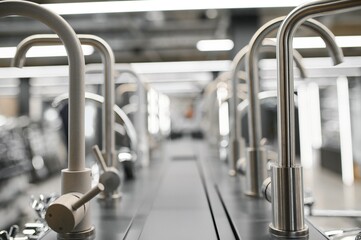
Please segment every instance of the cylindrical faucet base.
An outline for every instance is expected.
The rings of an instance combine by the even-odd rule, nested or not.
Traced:
[[[60,240],[94,240],[95,238],[95,228],[93,227],[89,228],[91,229],[81,232],[74,233],[58,234],[57,239]]]
[[[267,170],[266,166],[267,162],[266,150],[263,148],[256,149],[252,148],[247,148],[246,165],[246,187],[245,194],[249,196],[256,197],[263,197],[262,190],[262,186],[263,182],[267,177]]]
[[[241,143],[242,142],[237,139],[234,139],[230,141],[229,157],[229,175],[232,176],[236,176],[237,174],[237,160],[238,162],[240,155]]]
[[[297,238],[305,236],[308,236],[308,228],[304,221],[303,191],[303,184],[302,167],[298,165],[289,168],[272,165],[272,199],[273,219],[270,225],[270,233],[277,236],[284,236],[290,238]]]

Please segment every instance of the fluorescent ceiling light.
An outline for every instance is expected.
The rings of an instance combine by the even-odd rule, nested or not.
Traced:
[[[233,41],[229,39],[220,39],[216,40],[202,40],[198,41],[197,45],[197,49],[200,51],[228,51],[232,49],[233,49],[234,45]]]
[[[280,0],[258,0],[246,1],[224,0],[221,1],[217,0],[199,0],[195,1],[187,0],[180,1],[162,0],[140,0],[136,1],[118,1],[88,2],[68,3],[64,3],[42,4],[42,6],[52,10],[61,15],[76,14],[112,13],[136,12],[157,11],[167,11],[190,10],[222,9],[267,8],[290,7],[295,7],[306,1],[304,0],[294,0],[290,1]]]
[[[34,46],[27,52],[26,57],[50,57],[67,56],[67,54],[64,46]],[[1,47],[0,50],[0,58],[13,58],[15,54],[16,50],[16,47]],[[83,54],[86,55],[90,55],[94,52],[94,48],[91,46],[84,45],[83,47],[82,45]]]
[[[302,49],[321,48],[325,48],[326,46],[324,42],[321,37],[295,37],[293,40],[293,47],[297,49]],[[361,36],[336,36],[335,38],[337,43],[339,47],[343,48],[354,47],[361,47]],[[271,40],[276,41],[276,38],[271,38]]]

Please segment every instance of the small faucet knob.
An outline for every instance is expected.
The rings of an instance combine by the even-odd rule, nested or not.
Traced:
[[[88,191],[87,193],[83,194],[75,192],[65,194],[61,196],[50,205],[47,210],[45,218],[48,226],[56,232],[61,233],[68,233],[72,231],[81,221],[84,217],[87,211],[89,206],[88,202],[98,194],[105,189],[102,183],[98,183],[95,187]]]

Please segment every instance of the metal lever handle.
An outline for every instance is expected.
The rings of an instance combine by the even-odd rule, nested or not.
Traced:
[[[105,194],[110,195],[108,194],[113,194],[113,192],[117,190],[121,183],[121,181],[119,173],[114,167],[108,167],[98,146],[99,145],[94,145],[92,148],[94,153],[97,160],[100,164],[102,169],[104,172],[100,175],[99,182],[103,184],[104,184],[105,189],[103,190]]]
[[[97,160],[100,164],[104,172],[108,171],[108,167],[106,163],[98,146],[99,145],[94,145],[92,148],[92,149]]]
[[[77,201],[73,204],[72,205],[72,209],[75,211],[79,208],[85,204],[97,195],[102,191],[104,191],[105,188],[103,184],[99,183],[98,184],[86,193],[81,197],[80,197],[78,201]]]
[[[50,205],[47,210],[45,218],[48,226],[56,232],[61,233],[70,233],[83,219],[86,214],[89,207],[88,202],[98,194],[104,190],[104,185],[100,183],[91,189],[85,194],[74,192],[68,193],[61,196]]]

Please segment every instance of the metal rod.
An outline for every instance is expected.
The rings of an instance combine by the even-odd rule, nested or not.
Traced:
[[[292,60],[292,40],[295,32],[300,25],[308,18],[320,16],[332,13],[340,12],[354,8],[360,7],[361,2],[357,0],[329,0],[325,1],[317,1],[301,5],[292,11],[284,20],[278,32],[277,40],[278,86],[278,128],[279,150],[279,165],[283,167],[290,167],[294,165],[295,160],[295,143],[294,134],[295,130],[293,93],[294,89],[293,82],[293,73],[292,68],[293,64]]]
[[[92,148],[93,151],[96,158],[100,164],[102,169],[104,172],[108,170],[108,167],[105,160],[104,159],[98,145],[94,145]]]
[[[232,92],[230,100],[229,123],[229,130],[230,138],[229,147],[230,145],[229,154],[229,166],[231,175],[236,175],[237,171],[237,162],[240,156],[241,152],[241,146],[240,142],[241,136],[241,123],[237,113],[238,93],[238,84],[239,80],[238,76],[238,72],[245,56],[248,51],[248,46],[245,46],[238,52],[232,62],[231,67],[231,90]]]
[[[78,209],[88,202],[105,189],[104,185],[100,183],[99,182],[96,186],[91,189],[75,202],[72,206],[72,207],[74,211]]]
[[[133,124],[123,109],[116,105],[113,105],[113,110],[116,115],[124,126],[131,143],[132,148],[135,149],[137,145],[137,136],[136,131]],[[85,92],[85,96],[86,100],[91,100],[99,104],[103,104],[105,100],[104,101],[104,97],[93,93],[87,92]],[[66,93],[58,96],[53,100],[52,105],[52,106],[57,107],[63,103],[64,101],[68,100],[69,95]]]
[[[60,37],[64,44],[68,54],[69,68],[69,79],[70,83],[69,94],[70,98],[69,111],[69,139],[68,168],[71,172],[85,169],[85,151],[84,128],[84,72],[85,66],[84,59],[80,43],[74,31],[68,23],[63,18],[49,10],[40,6],[37,4],[26,1],[2,1],[0,4],[0,17],[4,17],[14,15],[19,15],[32,18],[42,22],[48,26]]]
[[[268,34],[269,34],[280,26],[285,17],[280,17],[270,21],[265,24],[255,33],[250,42],[250,49],[247,54],[246,69],[249,81],[247,81],[249,90],[249,113],[248,115],[250,148],[258,148],[262,137],[262,133],[259,102],[257,98],[257,93],[259,92],[259,88],[258,59],[259,49],[262,45],[262,43]],[[342,50],[337,45],[333,33],[321,23],[312,19],[310,19],[303,23],[303,26],[319,34],[326,44],[328,50],[333,60],[335,65],[341,63],[343,58]],[[290,59],[294,59],[295,53],[293,49],[293,57]]]
[[[361,211],[357,210],[336,210],[318,209],[312,209],[311,207],[310,214],[308,215],[315,217],[339,217],[356,218],[360,218],[361,216]]]
[[[143,165],[146,166],[149,164],[149,147],[147,129],[148,128],[147,123],[147,105],[146,88],[144,84],[139,75],[130,69],[122,69],[117,71],[120,74],[129,74],[134,77],[137,84],[137,93],[139,101],[138,109],[139,115],[138,113],[137,126],[138,139],[137,152],[138,158],[140,158]]]
[[[240,78],[239,70],[241,65],[245,59],[249,50],[250,50],[248,46],[244,46],[237,54],[233,60],[231,66],[231,85],[232,92],[230,100],[230,115],[229,119],[230,133],[230,170],[235,173],[236,172],[237,162],[240,156],[241,152],[239,140],[241,139],[241,117],[240,119],[237,109],[238,97],[238,82]],[[295,49],[294,54],[294,59],[296,63],[300,70],[301,76],[303,77],[306,75],[305,70],[301,62],[302,57]],[[263,41],[262,47],[274,47],[277,45],[272,41]],[[261,41],[259,46],[258,44],[255,49],[258,54],[262,41]],[[248,73],[241,71],[247,75],[241,79],[246,80]],[[259,147],[260,138],[257,145]],[[260,124],[257,128],[261,128]],[[256,86],[257,85],[252,84],[252,86]],[[252,141],[251,143],[250,143],[252,148]],[[269,51],[269,49],[266,50]]]
[[[293,236],[304,236],[308,235],[308,228],[304,221],[303,200],[303,184],[302,167],[295,164],[295,136],[294,101],[293,96],[294,88],[292,52],[292,41],[295,33],[299,26],[309,18],[343,11],[361,7],[361,1],[357,0],[328,0],[324,1],[317,1],[304,4],[294,9],[283,21],[278,31],[277,38],[277,58],[278,80],[278,129],[279,153],[278,163],[272,166],[272,205],[273,219],[270,228],[271,233],[288,237]]]
[[[103,75],[104,73],[104,90],[103,94],[105,99],[103,106],[102,117],[103,115],[103,150],[105,153],[105,158],[108,166],[115,165],[117,161],[116,160],[114,151],[115,151],[114,117],[113,104],[114,106],[114,68],[115,60],[113,51],[107,43],[102,39],[93,35],[89,35],[79,34],[78,37],[82,45],[89,45],[95,47],[101,54],[102,61],[104,66]],[[17,67],[21,67],[24,65],[26,58],[26,54],[29,49],[34,46],[53,45],[61,45],[62,43],[57,35],[53,34],[36,34],[38,35],[33,35],[26,38],[18,44],[16,53],[13,60],[13,65]]]

